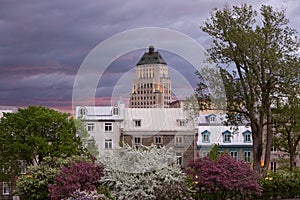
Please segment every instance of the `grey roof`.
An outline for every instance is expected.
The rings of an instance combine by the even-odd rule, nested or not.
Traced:
[[[154,51],[154,47],[152,46],[149,47],[149,52],[144,53],[144,54],[141,58],[137,64],[137,65],[154,64],[165,64],[165,65],[167,64],[158,51]]]
[[[194,125],[191,120],[187,120],[189,119],[188,113],[183,110],[184,109],[178,108],[160,108],[162,109],[154,108],[125,108],[124,127],[124,131],[136,131],[145,133],[149,132],[162,132],[166,131],[177,132],[187,132],[194,133],[195,131]],[[186,120],[187,122],[186,126],[179,126],[177,120]],[[133,120],[141,120],[141,127],[135,127]]]

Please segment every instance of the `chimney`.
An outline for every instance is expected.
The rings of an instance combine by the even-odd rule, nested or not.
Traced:
[[[154,46],[149,46],[149,54],[152,54],[154,51]]]

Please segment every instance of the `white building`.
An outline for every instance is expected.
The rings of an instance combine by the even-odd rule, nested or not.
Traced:
[[[188,114],[181,108],[125,108],[123,103],[119,103],[117,107],[111,106],[84,106],[76,108],[76,118],[81,119],[85,124],[90,135],[93,136],[98,146],[100,156],[109,155],[114,148],[118,148],[122,144],[127,144],[138,147],[140,145],[151,146],[149,145],[165,146],[174,150],[174,156],[176,156],[179,164],[186,165],[190,159],[194,159],[196,145],[195,140],[196,130],[193,121],[188,118]]]
[[[140,145],[149,146],[151,145],[164,146],[167,148],[172,148],[177,159],[178,164],[185,166],[187,165],[189,161],[195,159],[195,150],[196,146],[195,139],[196,131],[193,120],[189,119],[188,113],[181,108],[129,108],[125,109],[125,113],[123,129],[121,132],[121,140],[125,143],[134,146],[138,147]]]
[[[201,157],[205,157],[211,149],[213,145],[219,145],[219,151],[227,151],[230,155],[238,160],[244,160],[248,162],[252,162],[252,148],[253,150],[252,135],[251,128],[247,126],[241,122],[236,126],[227,126],[223,124],[226,120],[226,115],[219,113],[216,114],[212,113],[208,113],[206,114],[200,114],[198,119],[197,126],[198,131],[197,152],[197,156]],[[241,121],[240,120],[237,116],[237,121]]]
[[[88,133],[95,139],[98,149],[100,156],[105,155],[111,153],[112,149],[119,147],[120,132],[123,120],[124,120],[124,103],[119,103],[118,106],[86,106],[76,107],[76,118],[81,120],[85,123]]]
[[[14,111],[10,110],[0,110],[0,117],[1,119],[4,115],[4,113],[12,113]]]

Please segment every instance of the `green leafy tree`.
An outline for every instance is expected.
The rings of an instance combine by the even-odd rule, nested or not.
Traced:
[[[290,171],[294,171],[294,165],[295,159],[298,153],[297,148],[299,147],[300,139],[300,99],[297,92],[287,97],[286,101],[278,101],[274,110],[274,116],[275,126],[274,124],[275,132],[275,136],[273,139],[273,145],[281,151],[289,153],[289,165]],[[298,91],[296,86],[293,91]],[[292,93],[293,89],[288,93]]]
[[[78,135],[80,139],[83,147],[87,152],[90,155],[96,158],[99,154],[98,147],[94,138],[95,137],[90,136],[87,130],[86,129],[84,122],[83,123],[80,119],[76,119],[75,122],[76,127],[76,131],[77,137]]]
[[[26,175],[22,175],[18,177],[16,185],[16,194],[19,195],[22,200],[45,200],[50,199],[50,194],[49,185],[54,184],[56,176],[60,173],[62,166],[69,167],[72,162],[77,162],[82,161],[91,162],[91,160],[86,157],[80,156],[73,156],[71,157],[63,158],[49,157],[45,157],[43,161],[39,165],[33,166],[29,166]]]
[[[69,114],[63,113],[43,107],[29,106],[28,108],[20,109],[15,113],[5,113],[0,122],[0,166],[7,166],[7,170],[0,173],[0,181],[3,181],[11,183],[11,191],[15,186],[16,179],[20,173],[20,162],[27,164],[27,166],[32,165],[38,165],[43,161],[46,156],[57,157],[67,157],[73,155],[78,155],[82,153],[81,143],[78,137],[76,137],[76,132],[74,120],[70,116]]]
[[[296,31],[288,26],[288,21],[283,10],[276,10],[269,6],[262,5],[259,14],[250,6],[245,4],[241,6],[226,7],[222,9],[217,9],[212,12],[209,19],[205,23],[202,30],[210,35],[213,41],[212,47],[208,51],[211,60],[216,63],[220,69],[226,93],[227,103],[227,111],[229,122],[235,123],[235,117],[238,113],[242,118],[247,119],[252,130],[253,144],[253,167],[256,172],[261,172],[261,162],[264,146],[263,137],[265,141],[264,166],[266,170],[270,161],[270,152],[272,144],[273,133],[272,126],[272,104],[276,101],[276,96],[285,85],[294,83],[299,76],[300,70],[298,50],[299,46],[297,38]]]

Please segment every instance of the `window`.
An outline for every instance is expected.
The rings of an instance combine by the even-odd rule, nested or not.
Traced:
[[[87,123],[87,131],[90,131],[88,132],[93,131],[94,131],[95,125],[94,123]]]
[[[242,121],[242,119],[241,114],[236,114],[234,117],[237,123],[241,123]]]
[[[180,119],[178,120],[177,121],[178,125],[181,126],[186,126],[186,120]]]
[[[206,130],[205,131],[201,133],[202,137],[202,142],[205,143],[209,143],[210,141],[210,132]]]
[[[182,153],[176,153],[176,162],[178,165],[182,165],[182,161],[183,157],[182,159]]]
[[[7,182],[3,182],[3,188],[2,186],[3,191],[3,195],[9,195],[10,191],[9,190],[9,184]]]
[[[119,108],[118,107],[114,107],[112,110],[112,115],[119,115]]]
[[[244,160],[247,162],[251,162],[251,151],[244,151]]]
[[[207,116],[210,123],[214,123],[216,120],[216,115],[212,114]]]
[[[105,149],[112,149],[112,139],[105,139]]]
[[[270,162],[270,170],[274,172],[276,172],[276,162]]]
[[[137,147],[141,145],[141,137],[134,137],[134,145]]]
[[[107,132],[112,132],[112,123],[110,122],[108,122],[104,124],[104,131]]]
[[[175,136],[175,145],[179,146],[183,145],[183,136]]]
[[[231,143],[231,132],[230,131],[226,131],[224,132],[223,133],[223,142],[226,143]]]
[[[157,136],[155,137],[154,138],[154,144],[162,144],[162,136]]]
[[[237,160],[238,160],[238,152],[236,151],[231,151],[230,154],[231,157]]]
[[[20,174],[26,174],[27,170],[26,165],[26,161],[24,160],[19,160]]]
[[[141,127],[141,120],[134,120],[134,126],[137,127]]]
[[[271,148],[271,152],[276,152],[277,151],[276,147],[272,146]]]
[[[87,113],[87,109],[83,107],[81,109],[80,107],[79,114],[81,116],[85,116]]]
[[[206,157],[207,155],[208,157],[208,151],[202,151],[202,158]]]
[[[2,167],[2,171],[5,175],[6,174],[10,173],[11,167],[10,163],[8,162],[7,162],[3,164]]]
[[[251,143],[252,141],[252,135],[250,131],[248,130],[243,133],[244,137],[244,143]]]

